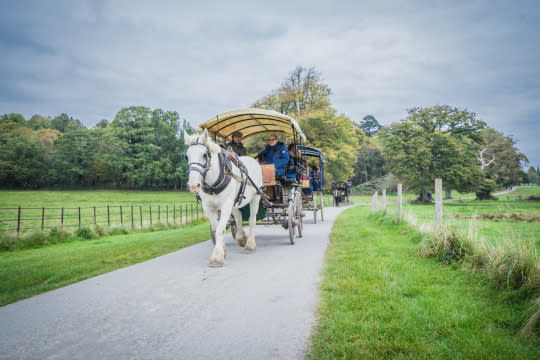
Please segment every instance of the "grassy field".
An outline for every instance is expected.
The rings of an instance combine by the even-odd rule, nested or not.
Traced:
[[[196,225],[189,225],[183,228],[172,230],[141,233],[132,233],[128,235],[102,237],[94,240],[79,241],[57,244],[40,248],[6,252],[0,252],[0,306],[47,291],[61,287],[94,276],[178,250],[209,238],[208,222]]]
[[[520,327],[531,314],[530,310],[533,299],[519,300],[508,291],[504,292],[493,290],[478,273],[463,271],[457,267],[443,265],[431,259],[418,257],[418,235],[405,224],[397,225],[388,222],[381,224],[370,218],[366,207],[357,207],[348,210],[339,217],[334,225],[320,289],[322,298],[318,311],[319,321],[312,337],[308,355],[310,359],[376,359],[388,358],[409,359],[537,359],[540,352],[540,340],[527,340],[519,336]]]
[[[82,226],[91,225],[95,222],[103,226],[116,225],[124,225],[130,227],[145,227],[158,222],[184,223],[188,221],[187,217],[191,218],[191,207],[195,207],[193,217],[196,217],[196,211],[198,207],[195,196],[189,192],[173,191],[130,191],[108,190],[86,190],[56,191],[42,190],[18,191],[0,190],[0,230],[17,229],[18,215],[17,207],[22,207],[20,229],[27,230],[41,229],[42,217],[44,217],[44,228],[52,228],[58,226],[63,222],[64,228],[75,228],[79,226],[79,215]]]
[[[526,201],[508,201],[504,195],[496,201],[482,201],[470,200],[447,202],[443,204],[444,224],[451,224],[459,229],[470,229],[479,236],[493,243],[506,239],[514,239],[534,243],[537,250],[540,254],[540,202]],[[424,231],[433,231],[434,205],[406,205],[404,209],[406,220]],[[516,192],[522,190],[528,196],[540,196],[540,187],[516,189]],[[388,213],[395,214],[397,210],[395,206],[389,206]]]

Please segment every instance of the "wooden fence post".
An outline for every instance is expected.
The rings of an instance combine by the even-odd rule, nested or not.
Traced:
[[[387,200],[386,193],[386,189],[382,189],[382,201],[381,208],[384,212],[386,210],[387,206]]]
[[[150,224],[151,225],[153,224],[152,217],[152,213],[151,206],[149,206],[149,210]]]
[[[19,205],[18,209],[17,222],[17,236],[19,236],[21,224],[21,208]]]
[[[372,211],[377,211],[378,209],[378,193],[379,192],[375,191],[372,198]]]
[[[435,228],[438,229],[442,226],[443,213],[442,194],[442,179],[438,178],[436,179],[435,180]]]
[[[139,206],[140,218],[140,227],[142,230],[143,226],[143,221],[142,210],[142,206]]]
[[[173,223],[176,224],[176,206],[177,205],[173,204]]]
[[[180,203],[179,208],[180,215],[179,216],[180,224],[182,225],[183,218],[182,211],[182,207]]]
[[[133,205],[131,205],[131,220],[132,230],[134,227],[134,218]]]
[[[81,216],[80,205],[78,208],[78,227],[80,230],[81,224]]]
[[[64,209],[62,206],[61,211],[61,226],[63,229],[64,219]]]
[[[158,223],[161,223],[160,216],[160,205],[158,205]]]
[[[199,205],[197,202],[196,207],[196,216],[198,220],[199,218]]]
[[[45,230],[44,229],[44,225],[45,213],[45,207],[42,207],[42,211],[41,226],[41,231]]]
[[[108,228],[110,228],[110,207],[111,206],[107,205],[107,214]]]
[[[185,222],[187,225],[188,221],[188,204],[185,204],[185,220],[186,220]]]
[[[166,222],[168,226],[169,222],[169,216],[168,218],[169,214],[168,209],[168,205],[166,205]]]
[[[193,203],[190,204],[191,210],[191,216],[190,221],[192,221],[194,217],[193,214]]]
[[[93,208],[94,224],[95,225],[97,225],[96,211],[96,207],[94,204]]]
[[[119,206],[120,212],[121,225],[123,225],[123,214],[122,207],[121,205]]]
[[[397,192],[398,210],[398,219],[401,220],[402,220],[403,215],[402,212],[402,204],[403,200],[402,191],[402,184],[397,184]]]

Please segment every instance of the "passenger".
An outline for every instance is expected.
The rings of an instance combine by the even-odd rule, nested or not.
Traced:
[[[245,156],[247,155],[247,151],[243,145],[241,141],[242,139],[242,133],[239,131],[234,131],[232,135],[232,141],[227,144],[226,143],[227,148],[229,147],[239,156]]]
[[[289,160],[287,164],[286,171],[286,177],[290,179],[296,179],[298,171],[301,167],[301,152],[297,149],[296,144],[292,143],[287,147],[289,155]]]
[[[275,168],[275,176],[283,178],[285,174],[285,168],[289,160],[289,154],[285,146],[282,142],[278,142],[277,135],[271,134],[268,139],[268,144],[263,151],[262,151],[254,158],[261,164],[274,164]]]
[[[318,191],[320,187],[320,174],[319,170],[317,166],[312,166],[310,173],[310,179],[314,191]]]

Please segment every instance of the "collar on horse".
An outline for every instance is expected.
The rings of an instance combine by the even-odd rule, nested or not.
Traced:
[[[205,163],[194,162],[188,163],[188,171],[194,170],[200,173],[203,179],[202,190],[206,193],[212,195],[216,195],[222,192],[227,187],[231,180],[232,166],[230,158],[222,151],[218,152],[219,166],[219,175],[217,180],[211,185],[206,182],[206,175],[210,168],[211,152],[206,144],[200,142],[198,137],[197,140],[188,146],[194,146],[199,145],[204,147],[206,151],[205,155]]]

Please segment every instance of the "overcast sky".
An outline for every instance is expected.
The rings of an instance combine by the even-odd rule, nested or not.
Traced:
[[[18,112],[28,118],[35,113],[52,117],[64,112],[81,120],[88,128],[103,118],[111,120],[119,109],[126,106],[139,105],[175,111],[195,125],[219,113],[248,106],[278,87],[286,75],[297,65],[314,66],[333,91],[333,107],[357,122],[370,113],[385,125],[406,117],[406,109],[415,106],[452,105],[474,112],[490,126],[514,138],[533,165],[540,166],[540,1],[315,1],[297,2],[291,1],[215,1],[0,1],[0,113]]]

